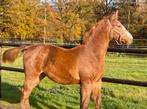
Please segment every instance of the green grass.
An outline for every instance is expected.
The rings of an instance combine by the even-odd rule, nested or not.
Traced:
[[[33,91],[30,97],[30,101],[31,107],[33,109],[79,109],[80,96],[79,93],[79,86],[77,85],[65,85],[57,84],[47,78],[45,78]],[[102,109],[147,109],[147,88],[127,85],[114,84],[108,83],[103,83],[102,90]],[[135,80],[143,81],[147,81],[147,56],[129,55],[122,54],[118,54],[114,53],[115,54],[108,54],[106,58],[105,72],[104,76],[117,78]],[[17,109],[19,106],[20,91],[23,84],[24,77],[23,73],[12,72],[6,71],[2,71],[2,97],[0,101],[0,105],[4,106],[13,107]],[[14,64],[3,64],[6,66],[17,67],[22,68],[22,57],[18,58]],[[92,101],[92,99],[89,106],[89,109],[94,109],[94,105]]]

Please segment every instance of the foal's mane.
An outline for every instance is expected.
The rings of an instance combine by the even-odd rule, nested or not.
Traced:
[[[107,22],[105,21],[109,19],[109,16],[105,16],[107,17],[104,17],[93,26],[89,31],[85,33],[82,44],[88,44],[86,43],[90,41],[89,40],[94,36],[92,36],[96,29],[100,29],[101,28],[101,24],[102,25]]]

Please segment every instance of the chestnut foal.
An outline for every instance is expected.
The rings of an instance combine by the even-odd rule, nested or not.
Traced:
[[[24,85],[22,89],[21,102],[21,109],[29,109],[29,97],[33,88],[46,76],[50,78],[52,80],[58,83],[63,84],[80,84],[80,95],[81,93],[80,109],[87,109],[88,107],[89,100],[91,93],[95,104],[96,105],[96,109],[101,109],[101,82],[103,74],[104,68],[104,61],[108,46],[109,42],[113,39],[117,41],[119,43],[131,44],[133,39],[132,35],[128,32],[125,28],[118,20],[118,11],[115,12],[115,13],[110,16],[106,17],[101,20],[93,27],[90,30],[86,35],[86,38],[82,44],[74,48],[70,49],[66,49],[46,44],[40,44],[27,46],[23,46],[11,49],[4,52],[3,57],[3,61],[6,62],[13,62],[17,57],[19,52],[24,52],[23,58],[23,62],[25,71],[25,78]]]

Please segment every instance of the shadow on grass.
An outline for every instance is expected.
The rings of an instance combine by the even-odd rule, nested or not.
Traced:
[[[36,87],[33,91],[30,96],[30,105],[35,108],[38,109],[42,109],[46,108],[51,109],[59,109],[60,107],[64,107],[66,109],[74,109],[73,106],[74,105],[80,106],[79,105],[79,100],[77,100],[78,98],[73,95],[69,93],[67,93],[68,89],[70,92],[72,89],[70,91],[68,87],[61,86],[59,85],[55,85],[55,86],[49,89],[43,88],[39,86]],[[19,104],[20,100],[21,92],[21,85],[14,85],[9,83],[3,82],[2,83],[2,89],[1,87],[2,96],[1,100],[4,101],[5,101],[11,104]],[[71,99],[74,99],[72,102]],[[65,103],[68,102],[68,104]]]
[[[11,103],[13,104],[17,103],[16,104],[20,102],[20,97],[21,93],[20,89],[21,91],[21,86],[19,86],[21,85],[17,86],[10,84],[2,82],[1,86],[1,90],[2,98],[0,100],[8,102],[11,104]],[[31,93],[30,100],[30,104],[37,109],[43,109],[42,107],[37,104],[40,104],[44,106],[49,108],[50,109],[56,109],[58,108],[53,105],[51,103],[50,105],[45,102],[44,103],[45,99],[41,98],[42,99],[37,99],[34,95],[33,97]],[[40,89],[38,90],[44,90],[44,89],[37,87],[35,87]]]
[[[20,86],[14,86],[7,83],[2,82],[1,87],[1,92],[2,96],[1,100],[6,101],[10,103],[19,103],[20,99],[19,101],[20,95]]]
[[[60,107],[64,107],[64,109],[77,109],[79,105],[80,99],[79,101],[79,96],[77,88],[74,89],[72,86],[72,88],[64,87],[60,85],[55,86],[49,89],[40,87],[41,86],[36,87],[34,91],[32,93],[30,97],[30,102],[31,106],[32,106],[37,109],[46,109],[44,108],[51,109],[59,109]],[[102,104],[103,109],[109,109],[111,106],[111,109],[127,109],[128,107],[123,104],[127,102],[128,105],[132,106],[136,105],[133,103],[128,101],[124,101],[124,102],[120,99],[116,97],[115,93],[111,89],[107,88],[103,88],[102,90],[103,95]],[[17,86],[2,82],[2,96],[1,100],[4,101],[6,101],[13,104],[18,103],[21,101],[19,100],[21,92],[20,93],[21,86],[19,85]],[[90,106],[91,108],[89,109],[94,109],[94,105],[92,100],[91,101]],[[71,93],[73,90],[75,94],[76,93],[77,93],[76,95]],[[134,109],[136,109],[135,107]]]
[[[64,105],[65,109],[74,109],[73,106],[79,106],[79,101],[77,96],[73,95],[70,92],[72,91],[67,92],[68,90],[72,90],[73,92],[73,88],[69,89],[65,86],[65,87],[58,85],[54,87],[53,87],[50,89],[46,89],[39,86],[38,86],[35,88],[30,96],[30,102],[31,106],[32,106],[37,109],[42,109],[46,108],[51,109],[59,109],[59,107],[63,107],[63,105]],[[10,84],[3,82],[2,83],[2,92],[2,96],[1,100],[4,101],[6,101],[13,104],[17,103],[16,104],[20,102],[21,88],[21,87],[19,84],[18,86]],[[110,108],[109,107],[109,106],[114,107],[111,109],[116,109],[117,105],[114,101],[108,102],[105,97],[103,97],[103,103],[104,109]],[[115,96],[112,91],[107,89],[103,89],[103,93],[108,96],[115,97]],[[66,100],[68,104],[64,104],[63,103],[59,98],[63,98],[63,100]],[[91,101],[92,105],[93,108],[93,101]],[[78,91],[75,91],[74,89],[74,91],[78,93]],[[113,105],[113,106],[110,105],[114,104]],[[106,100],[107,102],[105,102]]]

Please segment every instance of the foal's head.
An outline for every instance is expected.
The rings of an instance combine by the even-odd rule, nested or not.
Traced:
[[[111,34],[110,32],[111,36],[110,34],[111,39],[113,39],[119,44],[125,44],[130,45],[133,41],[133,37],[132,36],[126,29],[118,20],[118,12],[117,10],[114,14],[109,17],[109,20],[111,24],[112,28],[111,29]]]

